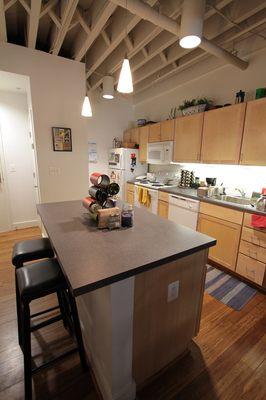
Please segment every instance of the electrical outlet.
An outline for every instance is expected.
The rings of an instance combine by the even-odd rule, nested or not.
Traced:
[[[179,281],[175,281],[171,283],[168,286],[167,302],[170,302],[178,298],[179,290]]]

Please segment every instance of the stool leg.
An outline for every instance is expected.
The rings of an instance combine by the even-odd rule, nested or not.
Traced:
[[[20,294],[19,294],[17,281],[16,274],[15,275],[15,280],[16,296],[16,300],[17,318],[18,336],[18,340],[20,347],[22,344],[22,332],[21,315],[20,298]]]
[[[22,325],[23,329],[22,334],[23,352],[24,358],[24,382],[25,400],[32,400],[32,376],[31,353],[31,343],[30,320],[30,312],[29,303],[22,301],[21,307],[22,313]]]
[[[78,350],[81,364],[84,371],[88,370],[88,366],[86,358],[84,346],[83,342],[81,329],[79,319],[78,312],[75,300],[69,290],[69,301],[71,309],[73,324],[74,331],[77,343]]]
[[[64,327],[67,328],[68,325],[67,320],[67,314],[66,307],[65,307],[63,295],[61,291],[57,291],[58,304],[59,304],[61,315],[62,313],[62,318]]]

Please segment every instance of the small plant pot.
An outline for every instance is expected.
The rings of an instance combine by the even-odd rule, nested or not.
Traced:
[[[185,116],[192,115],[196,113],[203,112],[205,111],[207,104],[199,104],[194,106],[188,107],[182,110],[182,115]]]

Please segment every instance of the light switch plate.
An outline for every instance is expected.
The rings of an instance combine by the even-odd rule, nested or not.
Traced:
[[[178,280],[169,284],[168,287],[167,302],[170,302],[178,298],[179,292],[179,282]]]

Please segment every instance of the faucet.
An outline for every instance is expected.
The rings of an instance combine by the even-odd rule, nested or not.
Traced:
[[[244,198],[246,194],[244,190],[244,189],[239,188],[235,188],[235,190],[239,192],[242,198]]]

